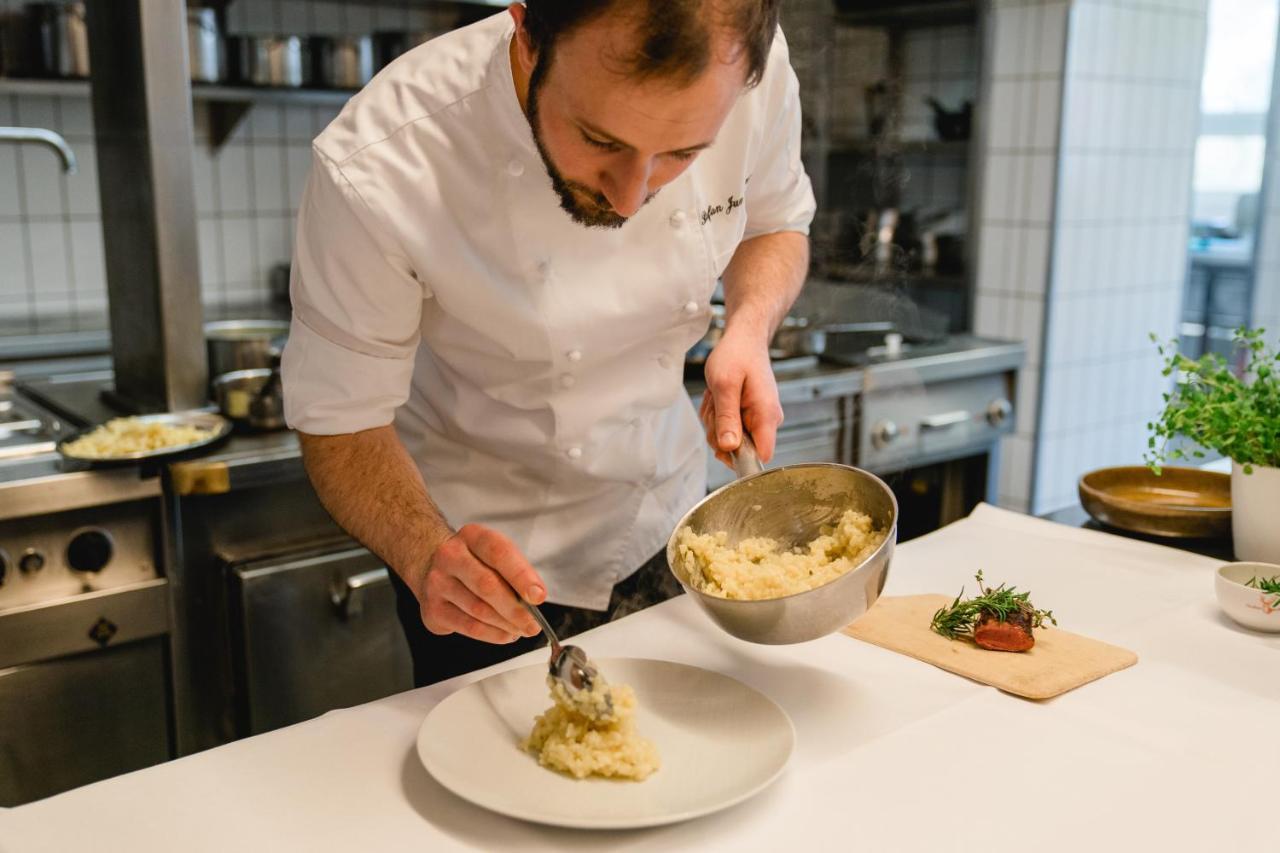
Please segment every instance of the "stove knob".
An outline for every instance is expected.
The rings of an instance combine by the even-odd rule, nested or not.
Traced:
[[[891,419],[878,422],[873,428],[872,433],[872,440],[874,445],[878,448],[882,448],[897,439],[900,433],[898,426]]]
[[[107,566],[113,556],[114,546],[109,534],[99,529],[88,529],[75,534],[68,545],[66,553],[66,561],[68,566],[75,571],[84,572],[99,572]]]
[[[989,424],[995,427],[1002,426],[1012,413],[1012,405],[1009,400],[1002,397],[991,402],[986,411],[986,418]]]
[[[18,567],[23,574],[29,575],[39,571],[45,566],[45,558],[43,553],[33,548],[28,548],[23,554],[19,561]]]

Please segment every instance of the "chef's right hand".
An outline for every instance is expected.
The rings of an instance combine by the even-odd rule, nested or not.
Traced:
[[[546,599],[545,584],[512,541],[498,531],[469,523],[438,545],[431,557],[425,573],[414,591],[419,601],[422,621],[429,632],[438,635],[456,633],[489,643],[502,644],[514,642],[519,636],[535,636],[540,628],[512,591],[519,590],[525,601],[536,605]]]

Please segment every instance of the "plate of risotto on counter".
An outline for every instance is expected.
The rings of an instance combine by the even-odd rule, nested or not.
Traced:
[[[85,429],[59,442],[58,451],[63,457],[74,461],[95,464],[124,464],[179,454],[206,447],[224,438],[230,431],[230,423],[218,414],[198,411],[112,418],[103,424]]]
[[[737,804],[764,789],[782,772],[794,747],[794,728],[784,711],[765,695],[724,674],[667,661],[622,658],[597,661],[612,681],[596,685],[597,696],[567,696],[562,685],[550,684],[545,663],[505,671],[465,686],[433,708],[419,731],[417,754],[431,775],[454,794],[492,811],[532,822],[576,828],[615,829],[655,826],[699,817]],[[588,705],[604,706],[606,693],[613,713],[602,718],[584,712]]]

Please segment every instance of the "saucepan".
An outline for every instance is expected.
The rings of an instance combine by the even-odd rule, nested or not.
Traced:
[[[709,494],[679,521],[669,540],[666,553],[670,571],[713,623],[734,637],[759,644],[791,644],[815,639],[840,630],[865,613],[877,600],[885,583],[897,537],[898,504],[893,493],[879,477],[855,467],[831,463],[796,464],[763,471],[750,436],[744,436],[742,447],[732,455],[738,479]],[[823,526],[834,525],[848,508],[869,514],[877,530],[886,531],[884,542],[858,566],[817,588],[779,598],[760,600],[728,599],[694,588],[679,553],[678,542],[682,530],[687,527],[698,533],[728,532],[730,546],[748,537],[771,537],[787,547],[804,546],[819,535]]]
[[[260,320],[234,320],[206,323],[205,330],[212,393],[222,413],[234,422],[255,429],[266,430],[282,428],[285,424],[279,366],[289,324],[282,321]]]
[[[232,421],[255,430],[271,430],[283,428],[285,424],[279,369],[274,367],[232,371],[216,377],[213,383],[215,399],[222,414]]]
[[[247,319],[210,322],[204,324],[209,376],[214,377],[233,371],[271,367],[275,351],[281,348],[280,339],[288,333],[289,323],[285,321]]]

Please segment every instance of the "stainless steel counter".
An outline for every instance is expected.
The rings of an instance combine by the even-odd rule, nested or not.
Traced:
[[[1016,370],[1025,355],[1022,344],[955,335],[943,344],[907,348],[898,358],[879,355],[850,358],[851,364],[843,365],[822,361],[794,370],[780,371],[777,379],[783,404],[852,397],[867,390],[964,377],[1002,370]],[[296,434],[286,431],[261,434],[236,434],[209,454],[170,465],[174,488],[179,495],[216,494],[304,477]],[[38,501],[42,512],[56,511],[63,503],[79,501],[86,490],[157,490],[156,472],[134,469],[103,471],[74,470],[53,452],[0,465],[0,514],[31,506],[27,501]],[[92,399],[93,382],[102,383],[105,373],[83,372],[82,397]],[[706,384],[693,378],[684,384],[693,400],[700,399]],[[96,367],[101,371],[110,366],[104,358],[100,364],[81,359],[76,368]]]

